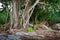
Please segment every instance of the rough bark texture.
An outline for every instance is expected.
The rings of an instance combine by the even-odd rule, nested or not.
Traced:
[[[25,3],[21,4],[21,0],[13,0],[11,3],[11,12],[10,16],[12,17],[10,17],[11,23],[11,27],[15,28],[24,27],[24,28],[28,27],[29,23],[29,20],[33,12],[34,8],[39,2],[39,0],[36,0],[34,4],[32,5],[30,5],[30,0],[24,0]],[[21,6],[22,8],[22,5],[25,6],[23,10],[20,9]]]

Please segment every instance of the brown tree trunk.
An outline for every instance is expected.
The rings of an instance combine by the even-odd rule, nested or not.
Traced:
[[[25,2],[25,8],[22,10],[20,9],[21,6],[24,5],[24,3],[22,5],[19,4],[21,3],[21,0],[12,0],[12,11],[11,11],[11,18],[10,19],[11,19],[11,25],[13,28],[17,28],[17,27],[19,28],[19,27],[24,27],[25,28],[29,26],[29,20],[33,12],[34,8],[38,4],[39,0],[36,0],[36,2],[33,5],[29,5],[29,2],[30,0],[26,0],[24,1]],[[23,11],[21,12],[21,11]]]

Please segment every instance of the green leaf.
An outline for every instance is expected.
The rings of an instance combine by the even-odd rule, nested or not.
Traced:
[[[32,30],[32,27],[30,27],[26,30],[29,32],[32,32],[33,28]]]
[[[34,25],[34,30],[37,30],[38,29],[37,25]]]

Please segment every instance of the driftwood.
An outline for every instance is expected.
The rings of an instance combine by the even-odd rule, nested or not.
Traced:
[[[60,32],[59,31],[51,30],[49,31],[49,30],[37,30],[32,32],[22,32],[21,30],[20,32],[17,32],[15,34],[12,34],[12,35],[20,35],[22,40],[60,40]],[[7,35],[7,34],[3,33],[3,34],[0,34],[0,35]],[[9,34],[8,35],[9,35]]]
[[[16,32],[15,35],[19,35],[22,36],[22,40],[56,40],[60,39],[60,32],[55,30],[49,30],[51,31],[47,30],[35,30],[37,31],[29,32],[25,32],[19,31],[21,32]]]
[[[25,40],[60,40],[60,33],[56,31],[45,31],[38,33],[41,35],[30,35],[32,34],[26,35],[27,34],[23,35],[22,39]]]

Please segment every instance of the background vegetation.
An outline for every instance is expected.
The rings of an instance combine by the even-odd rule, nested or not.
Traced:
[[[39,4],[35,6],[32,16],[30,18],[30,22],[33,22],[35,24],[45,21],[46,21],[50,24],[60,23],[60,0],[40,0],[40,2],[44,2],[42,4],[38,3]],[[1,11],[0,12],[0,25],[3,24],[7,23],[8,21],[9,23],[10,17],[10,10],[8,6],[9,4],[10,6],[10,3],[14,2],[11,0],[7,1],[9,0],[2,0],[1,3],[2,3],[2,7],[3,7]],[[24,0],[21,0],[23,1],[19,4],[22,6],[19,6],[19,10],[23,10],[24,8],[25,7],[21,5],[24,4]],[[33,5],[34,4],[36,0],[31,0],[30,3],[30,5]]]

